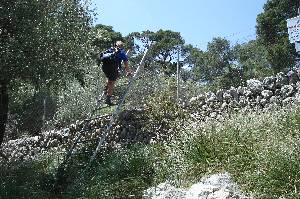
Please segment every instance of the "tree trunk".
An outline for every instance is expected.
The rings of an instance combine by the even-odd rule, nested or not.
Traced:
[[[5,134],[5,130],[8,117],[8,91],[7,86],[8,88],[8,84],[6,81],[0,80],[0,148]]]

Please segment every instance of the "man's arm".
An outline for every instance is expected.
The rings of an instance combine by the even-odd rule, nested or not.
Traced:
[[[127,74],[127,75],[131,75],[132,73],[130,68],[129,67],[128,61],[124,61],[123,64],[124,62],[124,67]]]

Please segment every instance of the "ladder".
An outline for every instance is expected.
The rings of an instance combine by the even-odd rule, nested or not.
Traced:
[[[122,106],[124,104],[125,98],[130,90],[133,83],[135,81],[140,70],[143,67],[146,56],[148,52],[151,47],[151,44],[148,49],[145,50],[142,58],[136,70],[133,75],[129,80],[127,87],[124,92],[123,96],[120,98],[116,107],[112,114],[110,116],[109,123],[103,131],[102,129],[102,135],[98,138],[97,139],[97,146],[89,160],[89,161],[87,165],[83,165],[84,169],[84,171],[80,174],[82,175],[89,168],[99,152],[101,147],[105,141],[111,130],[116,119],[116,118],[119,114]],[[96,105],[94,109],[89,113],[88,118],[84,120],[84,123],[76,138],[67,152],[63,161],[60,165],[57,172],[57,178],[59,182],[59,176],[63,176],[63,174],[69,161],[74,153],[75,155],[74,150],[77,144],[81,142],[80,139],[81,139],[85,132],[90,132],[92,129],[89,128],[89,122],[95,119],[99,119],[103,117],[104,116],[93,117],[94,113],[98,110],[101,105],[101,100],[103,104],[103,100],[105,95],[105,91],[102,92],[102,93],[97,99]]]

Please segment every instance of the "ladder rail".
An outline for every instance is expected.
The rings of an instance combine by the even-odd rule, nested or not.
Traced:
[[[144,54],[134,74],[130,79],[127,87],[122,97],[119,101],[118,105],[115,110],[110,117],[110,121],[105,130],[100,138],[98,138],[98,143],[96,148],[88,163],[77,179],[78,181],[82,179],[83,175],[90,167],[95,158],[109,133],[114,123],[115,117],[117,115],[118,115],[125,100],[125,98],[138,74],[138,73],[143,65],[147,54],[153,43],[151,43],[149,47],[145,50]],[[101,104],[97,98],[96,108],[89,113],[88,119],[85,120],[85,123],[82,128],[78,136],[73,143],[71,148],[68,150],[64,160],[60,165],[57,172],[57,178],[59,179],[61,175],[64,170],[65,166],[68,162],[68,161],[73,154],[73,152],[77,144],[79,143],[80,139],[88,126],[88,122],[92,120],[92,117],[95,111],[99,108]],[[55,184],[55,187],[60,185],[58,179]],[[105,95],[105,93],[103,92],[101,97],[99,98],[102,99]]]
[[[109,133],[109,132],[113,125],[115,118],[116,115],[118,115],[125,100],[125,98],[129,91],[132,85],[138,74],[138,73],[143,65],[147,54],[149,50],[149,49],[150,48],[146,49],[142,58],[134,74],[130,79],[127,87],[115,110],[111,116],[109,125],[108,125],[103,134],[99,139],[98,144],[95,151],[91,157],[90,161],[89,162],[89,166],[91,165],[96,156],[105,140]]]

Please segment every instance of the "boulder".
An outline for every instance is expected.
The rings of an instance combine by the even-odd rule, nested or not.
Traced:
[[[284,85],[288,85],[289,83],[289,78],[282,72],[281,72],[277,74],[276,79],[276,87],[280,88]]]
[[[276,81],[276,77],[272,76],[264,78],[263,83],[264,88],[269,90],[273,90],[275,89]]]
[[[262,97],[265,99],[269,99],[273,96],[273,92],[270,90],[263,90],[261,93]]]
[[[290,70],[287,74],[288,79],[289,77],[289,84],[295,84],[299,81],[299,77],[296,70]]]
[[[223,99],[224,89],[221,89],[217,91],[216,94],[216,99],[221,102],[222,100],[223,102]]]
[[[215,94],[212,92],[208,92],[206,95],[206,102],[209,103],[213,102],[217,99]]]
[[[291,85],[285,85],[283,86],[282,86],[281,90],[281,94],[283,98],[291,97],[294,92],[294,87]]]
[[[260,94],[263,90],[263,83],[261,81],[254,79],[249,79],[251,80],[247,80],[247,87],[252,93],[256,94]]]

